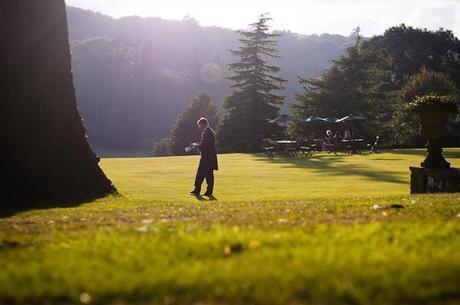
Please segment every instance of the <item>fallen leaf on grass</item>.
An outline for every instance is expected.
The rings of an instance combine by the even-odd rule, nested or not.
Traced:
[[[404,206],[399,204],[393,204],[386,206],[380,206],[376,204],[371,208],[374,210],[379,210],[396,209],[400,209],[404,208]]]
[[[90,294],[86,293],[88,292],[84,292],[80,294],[80,301],[84,304],[88,304],[90,303],[92,299],[90,295]]]
[[[224,254],[227,256],[231,255],[232,251],[231,252],[231,247],[229,246],[225,246],[224,249]]]

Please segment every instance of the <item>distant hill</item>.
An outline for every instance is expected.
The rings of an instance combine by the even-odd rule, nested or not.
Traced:
[[[223,98],[229,94],[229,85],[225,78],[228,73],[224,65],[233,60],[228,51],[238,47],[238,34],[232,30],[216,27],[203,27],[195,20],[190,18],[179,21],[174,21],[155,18],[126,17],[117,19],[90,11],[68,6],[68,20],[73,58],[72,63],[79,106],[93,144],[98,149],[149,149],[154,142],[168,135],[175,118],[189,102],[192,96],[200,90],[209,92],[216,102],[221,102]],[[333,60],[344,54],[345,50],[354,43],[353,38],[330,34],[314,35],[301,35],[290,32],[282,32],[279,41],[280,58],[274,63],[282,68],[281,75],[289,81],[284,93],[287,103],[292,103],[294,91],[300,90],[297,77],[317,77],[325,69],[331,66]],[[289,111],[286,104],[282,111]]]

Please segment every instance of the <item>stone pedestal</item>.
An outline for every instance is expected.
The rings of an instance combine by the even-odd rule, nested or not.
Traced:
[[[460,192],[460,168],[432,169],[417,167],[410,167],[411,175],[411,193],[426,193],[449,192]]]

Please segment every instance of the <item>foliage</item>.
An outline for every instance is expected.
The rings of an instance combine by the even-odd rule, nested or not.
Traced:
[[[151,51],[151,45],[147,43],[142,43],[135,45],[121,39],[99,37],[75,42],[73,44],[73,70],[75,74],[76,91],[80,109],[85,119],[92,144],[97,148],[138,149],[152,146],[153,134],[157,128],[157,124],[164,121],[158,117],[161,113],[150,100],[156,88],[156,80],[154,62]]]
[[[405,83],[398,93],[398,99],[395,107],[394,124],[394,133],[396,142],[401,146],[419,146],[425,142],[420,136],[418,130],[418,121],[413,112],[408,112],[407,107],[418,97],[429,95],[457,95],[457,90],[454,85],[444,73],[429,70],[423,67],[418,73],[410,77],[407,83]]]
[[[433,107],[445,109],[447,111],[453,113],[457,113],[457,106],[454,102],[453,98],[450,96],[442,96],[431,94],[430,95],[418,96],[410,103],[407,106],[407,110],[415,112],[418,112],[424,109],[430,109]]]
[[[233,60],[228,50],[238,48],[238,34],[232,30],[215,27],[201,26],[191,19],[180,21],[165,20],[158,18],[142,18],[138,17],[117,19],[97,13],[68,6],[69,38],[72,44],[72,65],[79,108],[86,123],[91,142],[97,150],[151,150],[153,143],[163,138],[168,137],[178,115],[185,109],[191,96],[200,91],[208,92],[218,104],[230,93],[229,82],[224,77],[230,73],[225,64]],[[278,44],[281,57],[276,61],[283,70],[279,73],[290,82],[285,90],[281,92],[290,102],[294,92],[300,88],[296,75],[317,76],[326,68],[330,67],[330,59],[343,55],[344,47],[353,44],[353,38],[336,35],[325,34],[317,35],[301,35],[290,32],[282,32]]]
[[[168,138],[165,138],[154,144],[153,151],[153,156],[158,157],[166,156],[170,156],[171,154],[171,140],[168,136]]]
[[[282,89],[285,80],[277,76],[280,68],[272,65],[267,61],[277,57],[277,43],[275,39],[279,34],[268,33],[269,27],[268,22],[272,19],[262,14],[258,21],[250,25],[250,31],[239,31],[241,36],[239,49],[230,52],[239,58],[236,62],[229,64],[229,68],[234,74],[227,78],[233,82],[231,95],[225,99],[224,106],[228,111],[222,122],[218,135],[218,143],[223,151],[234,151],[252,152],[261,150],[264,140],[273,136],[275,132],[275,128],[268,121],[278,116],[284,97],[272,93],[272,91]]]
[[[303,86],[303,91],[296,94],[297,103],[292,106],[295,115],[300,119],[311,116],[330,117],[343,117],[350,114],[360,114],[369,118],[366,131],[371,134],[377,130],[382,134],[388,127],[384,122],[389,116],[392,96],[382,90],[390,86],[391,74],[387,58],[378,50],[358,45],[348,49],[346,54],[334,62],[334,66],[325,71],[321,77],[308,79],[300,78],[300,82]],[[304,136],[308,130],[300,120],[296,125],[299,130],[305,129]]]
[[[302,117],[313,115],[326,116],[342,116],[350,113],[363,114],[370,118],[362,130],[365,135],[380,135],[384,144],[388,145],[407,146],[422,145],[421,139],[417,135],[416,121],[405,111],[404,104],[412,101],[415,96],[433,92],[441,95],[452,94],[460,84],[460,42],[450,31],[442,29],[434,32],[405,26],[405,24],[388,29],[384,34],[375,36],[348,49],[347,53],[335,62],[332,67],[324,72],[320,78],[300,79],[304,90],[296,95],[297,103],[293,108],[296,115]],[[421,71],[419,75],[413,75]]]
[[[207,118],[211,127],[216,128],[219,121],[219,115],[218,106],[213,103],[209,95],[202,92],[193,97],[191,104],[179,115],[171,132],[170,143],[171,154],[176,155],[184,155],[185,153],[184,148],[193,142],[197,142],[199,140],[201,132],[197,125],[197,120],[202,117]]]
[[[98,149],[150,149],[155,141],[167,136],[178,114],[185,108],[187,99],[197,90],[207,91],[217,100],[221,100],[230,93],[227,83],[223,76],[227,73],[224,63],[231,60],[226,50],[236,48],[238,43],[236,32],[219,28],[200,27],[193,19],[180,22],[167,21],[157,18],[125,18],[118,20],[99,14],[68,7],[68,16],[72,46],[72,63],[79,107],[85,120],[91,142]],[[305,79],[315,78],[330,67],[330,59],[338,58],[346,48],[356,44],[363,53],[377,51],[376,59],[383,57],[384,73],[390,73],[376,92],[382,96],[377,103],[357,102],[375,110],[363,130],[370,135],[379,132],[384,144],[405,145],[421,144],[414,138],[403,139],[405,135],[413,133],[414,127],[410,119],[399,118],[397,113],[401,108],[398,99],[399,91],[406,82],[423,67],[444,73],[458,88],[460,84],[460,43],[451,31],[443,29],[432,31],[410,27],[403,24],[388,29],[385,33],[368,39],[360,37],[358,27],[350,37],[325,34],[308,36],[285,32],[278,39],[279,50],[281,57],[278,62],[281,69],[280,76],[289,80],[286,89],[280,93],[287,96],[286,101],[291,103],[293,92],[303,93],[305,84],[297,82],[296,75],[301,75]],[[335,102],[334,107],[325,102],[325,107],[331,109],[343,109],[349,105],[341,106],[340,95],[355,97],[348,86],[339,86],[328,94]],[[348,84],[360,86],[360,82],[348,82]],[[286,112],[289,106],[285,105],[281,109]],[[351,79],[361,76],[351,74]],[[360,91],[354,87],[352,91]],[[354,111],[360,113],[366,110]]]
[[[424,150],[394,150],[378,154],[349,156],[343,155],[317,154],[310,158],[278,158],[273,160],[257,155],[232,154],[220,156],[225,174],[217,173],[216,201],[199,201],[185,192],[192,183],[198,156],[155,158],[103,159],[100,163],[124,196],[111,197],[74,207],[47,209],[30,211],[0,219],[0,304],[81,304],[91,299],[91,304],[197,304],[370,304],[456,304],[460,294],[458,279],[460,275],[460,246],[458,239],[460,232],[460,197],[454,194],[409,195],[407,167],[423,158]],[[446,154],[455,167],[460,166],[460,149],[447,149]],[[392,204],[401,204],[403,209],[388,208]]]
[[[433,31],[425,29],[415,28],[403,24],[387,29],[383,35],[377,35],[370,39],[368,43],[375,48],[383,50],[391,60],[394,84],[400,88],[409,80],[411,76],[419,72],[421,68],[425,67],[429,70],[443,72],[448,78],[452,80],[457,88],[460,84],[460,62],[458,59],[460,56],[460,41],[455,36],[452,31],[440,28],[439,30]]]
[[[408,82],[404,84],[400,91],[400,98],[401,102],[405,103],[409,103],[413,101],[418,96],[428,95],[432,94],[443,95],[451,95],[456,94],[457,89],[453,83],[444,73],[435,71],[429,70],[424,66],[418,73],[411,76]]]

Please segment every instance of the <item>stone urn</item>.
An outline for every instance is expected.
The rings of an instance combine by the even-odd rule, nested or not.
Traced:
[[[448,134],[449,113],[456,113],[457,108],[451,96],[426,95],[424,96],[418,97],[409,105],[409,109],[418,114],[420,125],[420,133],[423,138],[427,140],[427,155],[425,159],[421,164],[422,167],[428,169],[446,169],[450,168],[450,163],[445,160],[442,154],[442,145]]]
[[[427,140],[427,155],[425,159],[421,164],[422,168],[416,167],[410,167],[411,175],[411,193],[425,193],[448,192],[460,192],[460,169],[450,168],[450,163],[445,160],[442,154],[442,149],[443,141],[447,138],[448,132],[449,113],[457,113],[457,107],[450,96],[425,95],[421,97],[417,97],[413,102],[408,105],[408,109],[418,114],[420,125],[420,135]]]
[[[420,123],[420,135],[427,141],[426,145],[427,149],[427,155],[425,159],[421,164],[422,167],[432,169],[443,169],[450,168],[450,163],[445,160],[442,154],[442,146],[444,141],[448,135],[449,110],[445,107],[440,107],[437,105],[428,105],[415,110],[419,117]]]

